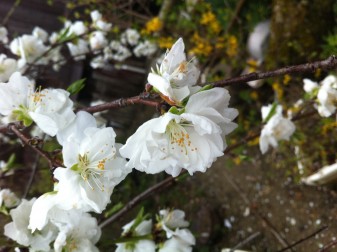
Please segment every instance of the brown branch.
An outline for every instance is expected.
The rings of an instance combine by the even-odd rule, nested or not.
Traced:
[[[85,111],[91,113],[99,112],[102,111],[114,108],[118,108],[125,107],[129,105],[140,104],[156,107],[160,105],[160,103],[156,101],[150,100],[158,97],[158,95],[153,95],[149,93],[145,92],[138,96],[136,96],[128,98],[122,98],[109,102],[103,104],[90,107],[82,108],[79,109],[79,111]]]
[[[143,200],[147,198],[153,194],[160,191],[165,188],[173,185],[178,179],[180,177],[184,174],[187,172],[183,171],[179,176],[179,177],[171,177],[171,176],[160,182],[154,185],[135,197],[131,200],[119,211],[101,223],[100,222],[99,228],[103,228],[112,222],[118,219],[128,212],[141,202]]]
[[[329,226],[324,226],[320,228],[313,233],[301,239],[296,242],[295,242],[289,246],[282,249],[276,252],[283,252],[290,249],[307,240],[315,236],[319,233],[327,229],[328,227]]]
[[[330,249],[337,245],[337,240],[333,241],[325,245],[323,248],[318,251],[320,252],[325,252],[329,250],[327,249]]]
[[[51,157],[50,157],[49,153],[42,150],[42,149],[35,145],[32,145],[29,138],[16,127],[16,125],[12,124],[11,123],[8,127],[10,131],[12,131],[23,143],[31,148],[36,152],[47,160],[50,168],[52,169],[56,167],[63,167],[63,164],[56,160],[55,160]]]
[[[208,84],[214,87],[222,87],[240,83],[245,83],[250,81],[285,75],[287,74],[302,73],[307,73],[314,72],[319,69],[325,70],[329,70],[337,67],[337,58],[334,54],[327,59],[310,63],[303,64],[291,66],[286,67],[271,71],[257,73],[255,72],[248,74],[232,78],[209,83],[203,84],[204,85]]]

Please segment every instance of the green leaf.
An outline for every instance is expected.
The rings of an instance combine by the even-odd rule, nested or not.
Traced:
[[[33,123],[33,121],[31,117],[29,115],[27,111],[27,109],[22,106],[20,106],[20,109],[16,110],[13,111],[14,117],[15,115],[16,120],[21,121],[23,122],[24,126],[28,127],[29,126]]]
[[[115,204],[112,208],[108,210],[104,213],[104,217],[107,218],[121,209],[124,205],[122,202],[118,202],[120,203]]]
[[[262,121],[265,123],[269,121],[272,116],[276,113],[277,105],[278,105],[275,101],[272,105],[272,108],[271,108],[269,113],[265,119]]]
[[[71,95],[79,93],[81,89],[82,90],[83,89],[85,85],[84,83],[86,79],[84,78],[79,80],[78,80],[72,83],[67,89],[67,90]]]

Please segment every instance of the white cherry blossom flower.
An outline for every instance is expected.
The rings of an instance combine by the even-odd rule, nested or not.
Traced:
[[[94,127],[89,127],[85,128],[78,123],[70,125],[78,130],[67,136],[67,132],[61,137],[63,146],[63,157],[64,163],[67,168],[57,168],[54,172],[55,178],[59,181],[57,187],[57,193],[63,200],[60,207],[64,209],[77,208],[89,208],[98,213],[102,212],[110,201],[110,197],[115,186],[121,182],[132,169],[125,167],[126,161],[119,156],[119,145],[115,143],[115,131],[110,127],[101,129]],[[76,121],[83,122],[87,126],[86,119],[90,125],[94,119],[84,111],[77,115]]]
[[[89,42],[90,44],[91,50],[95,51],[100,50],[107,46],[108,44],[108,42],[106,38],[104,33],[100,31],[96,31],[90,34],[90,38]]]
[[[17,62],[15,59],[9,58],[4,54],[0,54],[0,82],[3,82],[8,81],[9,77],[16,71],[17,71]]]
[[[145,42],[140,42],[133,50],[134,55],[137,57],[143,57],[141,56],[147,57],[152,55],[156,52],[158,48],[157,48],[156,44],[153,43],[147,40],[143,41]]]
[[[19,204],[20,200],[10,189],[1,189],[0,192],[0,207],[4,206],[4,207],[8,208],[12,208]]]
[[[106,64],[106,62],[103,56],[100,55],[96,57],[91,60],[90,65],[92,68],[96,69],[100,68],[104,68],[104,67]]]
[[[49,244],[55,239],[56,235],[56,231],[54,225],[46,225],[41,231],[37,232],[32,232],[28,227],[29,221],[29,217],[31,212],[32,206],[35,201],[35,197],[32,200],[28,201],[24,199],[17,208],[11,210],[10,212],[13,222],[6,224],[4,228],[4,234],[21,245],[28,247],[34,251],[50,251],[50,247]]]
[[[27,127],[33,120],[39,126],[42,131],[51,136],[55,136],[58,131],[66,127],[75,117],[75,115],[72,109],[73,103],[69,98],[69,94],[67,91],[60,89],[45,89],[34,92],[34,84],[18,72],[15,72],[10,78],[8,83],[0,83],[0,114],[7,117],[9,122],[17,120],[23,120]]]
[[[132,55],[130,51],[118,41],[114,41],[116,40],[112,41],[111,40],[110,47],[106,47],[104,50],[104,56],[106,60],[108,60],[112,59],[118,61],[123,61]]]
[[[48,37],[49,37],[48,33],[43,29],[39,27],[35,27],[33,30],[32,35],[33,35],[45,43],[48,41]]]
[[[303,79],[303,84],[304,82],[303,90],[304,88],[305,92],[309,93],[313,91],[315,89],[319,87],[317,82],[313,82],[312,80],[308,79]]]
[[[76,61],[85,59],[87,53],[89,53],[89,49],[87,41],[83,39],[79,39],[75,42],[77,43],[67,43],[68,48],[70,52],[71,56],[73,56]]]
[[[32,35],[24,35],[22,36],[17,38],[13,40],[10,44],[10,49],[12,53],[16,55],[21,57],[19,60],[19,66],[20,68],[24,66],[28,63],[32,63],[33,62],[44,53],[48,50],[48,47],[44,45],[43,41]],[[40,64],[44,65],[48,63],[48,61],[46,57],[41,57],[36,64]]]
[[[275,113],[268,121],[266,125],[262,129],[259,142],[262,154],[266,153],[269,148],[269,144],[275,148],[278,146],[278,141],[283,140],[289,140],[291,136],[294,132],[296,128],[293,122],[287,118],[284,118],[282,114],[282,106],[277,105]],[[262,117],[264,121],[267,118],[270,112],[274,105],[269,105],[267,106],[263,106],[261,110],[262,112]]]
[[[0,29],[0,42],[6,44],[8,43],[8,36],[7,38],[8,33],[7,29],[5,27],[1,26]]]
[[[128,45],[134,46],[138,43],[140,36],[140,35],[137,30],[128,28],[121,36],[121,42],[124,44],[130,44]]]
[[[127,242],[123,243],[117,243],[116,246],[117,244],[116,252],[155,252],[156,247],[155,242],[149,239],[139,239],[141,240]],[[133,230],[132,235],[132,237],[143,236],[151,234],[152,226],[152,220],[144,220]],[[135,221],[136,220],[134,220],[122,227],[124,235],[129,232]]]
[[[190,88],[195,85],[199,76],[199,71],[195,65],[190,61],[188,62],[184,51],[185,47],[181,37],[172,47],[170,51],[168,51],[161,65],[154,71],[148,75],[148,82],[154,87],[163,95],[169,98],[172,102],[177,103],[181,101],[191,93]]]
[[[194,244],[189,244],[184,241],[184,240],[174,237],[171,238],[165,241],[161,248],[160,247],[159,252],[192,252],[192,248],[191,245],[196,245]]]
[[[227,90],[220,88],[203,91],[195,94],[190,97],[185,108],[178,113],[168,112],[159,118],[156,118],[146,122],[130,137],[120,151],[122,156],[129,159],[128,167],[134,167],[138,170],[153,174],[166,170],[165,171],[173,176],[178,176],[182,168],[186,169],[191,175],[197,171],[205,172],[217,158],[223,155],[223,152],[226,147],[224,136],[228,134],[235,129],[237,125],[231,121],[238,115],[237,109],[228,108],[230,97]]]
[[[65,29],[69,28],[68,34],[74,34],[78,36],[80,36],[84,34],[88,31],[88,29],[84,23],[83,21],[76,21],[73,23],[69,21],[65,22]]]
[[[85,213],[79,210],[72,209],[67,211],[63,210],[56,210],[51,217],[50,221],[59,228],[59,232],[55,240],[54,245],[55,252],[67,251],[80,252],[92,252],[99,251],[95,245],[99,239],[101,235],[101,231],[97,224],[97,220],[89,215],[88,213]]]
[[[320,115],[324,117],[328,117],[332,115],[336,111],[337,95],[337,79],[334,75],[329,75],[321,82],[321,86],[318,92],[317,97],[319,103],[317,108]]]
[[[94,28],[101,30],[105,32],[109,32],[111,30],[112,24],[104,21],[101,14],[98,10],[95,10],[90,13],[92,19]]]

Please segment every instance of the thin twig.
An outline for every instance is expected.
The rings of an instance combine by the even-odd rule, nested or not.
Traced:
[[[30,143],[30,139],[23,133],[14,125],[9,125],[9,129],[26,145],[33,149],[36,152],[47,160],[50,168],[52,169],[56,167],[63,167],[63,164],[56,160],[53,160],[48,153],[42,150],[42,149],[35,145],[33,145]]]
[[[85,111],[91,113],[99,112],[102,111],[114,108],[119,108],[124,107],[130,105],[138,104],[142,104],[155,107],[159,106],[160,104],[159,102],[151,100],[149,99],[154,99],[154,97],[159,97],[155,95],[155,96],[148,94],[150,93],[144,93],[140,95],[128,98],[122,98],[109,102],[103,104],[90,107],[82,108],[78,109],[81,111]]]
[[[329,70],[337,67],[337,58],[334,54],[327,59],[310,63],[303,64],[291,66],[286,67],[271,71],[257,73],[255,72],[237,77],[232,78],[204,84],[204,85],[208,84],[214,87],[221,87],[228,86],[233,84],[244,83],[255,80],[264,79],[272,77],[280,76],[288,74],[314,72],[319,69],[325,70]]]
[[[327,244],[321,249],[320,248],[319,252],[324,252],[328,251],[328,249],[332,248],[337,245],[337,240],[333,241]]]
[[[240,242],[235,246],[232,248],[231,248],[229,252],[235,252],[235,250],[240,248],[244,245],[248,243],[253,240],[260,235],[260,232],[257,232],[253,234],[248,237],[244,240]]]
[[[294,247],[301,243],[302,243],[307,240],[313,237],[319,233],[327,229],[328,227],[329,226],[324,226],[320,228],[313,233],[295,242],[289,246],[282,249],[276,252],[282,252]]]
[[[13,4],[11,8],[7,13],[7,14],[4,18],[1,24],[1,26],[5,26],[7,23],[9,19],[13,14],[14,12],[21,2],[21,0],[16,0],[14,4]]]
[[[235,21],[239,20],[238,19],[238,16],[244,4],[245,0],[240,0],[237,4],[233,15],[232,18],[229,23],[226,29],[225,33],[228,34],[228,33],[231,29],[235,23]]]
[[[119,211],[101,223],[100,222],[99,228],[103,228],[112,222],[113,222],[121,217],[132,209],[142,201],[152,195],[152,194],[172,185],[176,182],[177,178],[178,177],[171,177],[171,176],[160,182],[149,188],[131,200]],[[181,172],[180,177],[184,174],[187,172]]]
[[[37,152],[35,158],[33,165],[32,166],[32,167],[29,179],[27,184],[23,195],[22,198],[26,198],[30,189],[34,178],[36,173],[37,168],[39,161],[40,156]]]

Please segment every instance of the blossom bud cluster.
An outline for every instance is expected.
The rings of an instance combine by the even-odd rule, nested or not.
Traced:
[[[175,251],[188,252],[192,251],[192,246],[195,245],[195,238],[188,228],[189,224],[185,219],[185,213],[181,210],[170,210],[164,209],[159,211],[159,215],[157,217],[157,222],[153,224],[152,220],[148,219],[141,215],[138,215],[136,219],[123,226],[122,241],[124,242],[117,243],[117,247],[116,252],[146,251],[149,252],[164,252]]]
[[[23,73],[32,66],[44,66],[51,65],[55,71],[59,70],[61,66],[65,64],[67,60],[65,56],[61,50],[64,43],[66,44],[71,57],[75,60],[81,60],[85,59],[87,55],[91,54],[94,56],[91,61],[92,68],[100,68],[104,67],[105,63],[112,60],[117,61],[123,61],[131,56],[142,57],[147,57],[152,55],[157,51],[157,46],[153,43],[147,40],[142,39],[137,30],[129,28],[124,31],[118,39],[112,31],[112,24],[105,21],[100,12],[96,10],[90,13],[92,23],[88,24],[79,20],[73,22],[66,20],[63,28],[59,31],[50,33],[39,27],[35,27],[31,34],[24,34],[11,40],[8,37],[8,30],[4,27],[0,27],[0,42],[18,58],[9,58],[4,54],[0,54],[0,81],[8,81],[11,74],[17,71]]]

